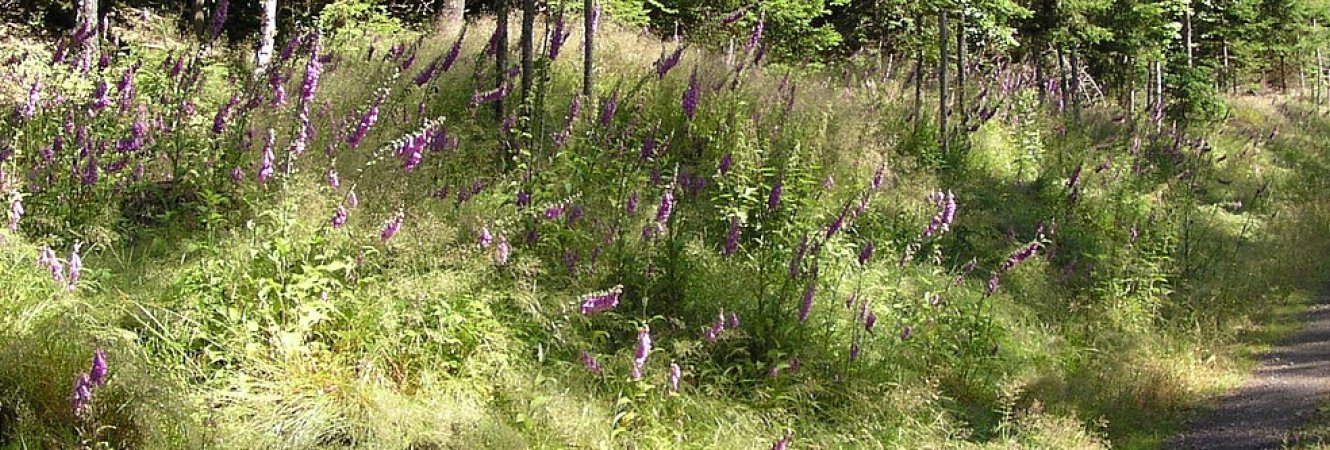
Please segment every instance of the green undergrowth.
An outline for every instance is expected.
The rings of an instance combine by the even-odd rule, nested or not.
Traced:
[[[650,65],[662,43],[625,30],[606,35],[593,110],[618,92],[622,114],[602,124],[590,112],[572,123],[567,146],[553,145],[580,82],[574,59],[558,60],[537,89],[546,102],[513,119],[519,131],[507,134],[487,106],[466,106],[481,85],[487,23],[470,29],[458,67],[435,84],[415,88],[398,62],[343,64],[325,72],[318,99],[330,99],[308,153],[266,185],[251,181],[264,133],[274,127],[283,147],[292,128],[290,109],[261,108],[236,124],[258,132],[254,148],[222,155],[249,172],[235,184],[203,152],[177,182],[77,190],[79,204],[48,192],[31,192],[24,233],[0,236],[0,447],[236,448],[766,448],[789,431],[797,448],[1154,448],[1176,430],[1182,416],[1239,379],[1253,354],[1287,331],[1284,313],[1305,305],[1326,279],[1330,209],[1325,117],[1295,102],[1233,97],[1230,119],[1173,135],[1145,119],[1120,121],[1111,105],[1090,107],[1079,125],[1036,104],[1033,89],[1018,90],[1000,115],[941,153],[924,114],[917,129],[905,120],[910,102],[896,81],[851,89],[830,75],[793,76],[777,66],[731,74],[716,55],[689,51],[676,71],[659,81]],[[440,117],[460,144],[408,172],[387,153],[428,117]],[[355,117],[385,90],[384,118],[360,149],[321,154],[345,115]],[[98,347],[107,351],[111,376],[82,415],[70,410],[71,386]],[[241,58],[219,52],[194,97],[202,110],[217,110],[231,92],[223,74],[247,73]],[[70,291],[35,263],[39,246],[53,246],[63,259],[76,240],[85,243],[83,279]],[[175,137],[191,151],[242,149],[243,130],[214,136],[198,117]],[[959,205],[949,230],[922,236],[937,209],[928,195],[951,191]],[[580,299],[622,284],[621,305],[595,316],[578,313]],[[59,127],[37,120],[16,141],[29,159]],[[694,119],[678,110],[693,73],[709,86]],[[648,326],[655,345],[638,381],[630,378],[638,333]],[[446,52],[456,34],[450,31],[422,40],[418,65]],[[369,42],[334,40],[341,61],[361,61]],[[704,333],[721,311],[743,318],[713,342]],[[343,228],[328,225],[353,188],[360,200]],[[678,200],[673,218],[657,224],[657,207],[668,188]],[[585,218],[541,219],[555,206],[585,208]],[[862,200],[864,207],[838,234],[827,226]],[[399,233],[385,240],[381,231],[398,210],[406,217]],[[817,246],[787,274],[803,235]],[[1004,261],[1033,243],[1036,256],[1003,270]],[[691,194],[680,181],[688,171],[709,183]],[[856,311],[869,301],[877,321],[871,332]],[[779,209],[767,206],[776,179],[786,191]],[[165,210],[145,215],[135,207],[162,197]],[[726,256],[729,224],[740,224],[735,252]],[[643,143],[659,138],[662,152],[639,159]],[[513,246],[505,259],[480,231]],[[816,293],[807,318],[798,318],[801,296]],[[578,362],[582,351],[599,359],[599,373]],[[125,124],[106,118],[98,130],[120,133]],[[325,182],[329,168],[343,174],[341,188]],[[150,61],[162,51],[130,41]],[[672,363],[681,367],[677,392],[668,379]],[[629,194],[640,195],[639,211],[626,213]],[[533,194],[533,207],[517,205],[517,192]],[[857,261],[870,242],[876,256]]]

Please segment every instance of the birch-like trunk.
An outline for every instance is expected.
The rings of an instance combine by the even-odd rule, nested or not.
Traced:
[[[260,39],[260,45],[256,54],[256,73],[262,73],[267,71],[271,65],[274,52],[275,39],[277,22],[277,0],[262,0],[263,11],[262,24]]]
[[[99,10],[98,0],[81,0],[78,9],[76,30],[90,36],[84,42],[80,50],[78,63],[81,68],[90,67],[96,57],[99,41]]]

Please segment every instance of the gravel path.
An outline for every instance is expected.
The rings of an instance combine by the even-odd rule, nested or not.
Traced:
[[[1290,336],[1262,357],[1260,365],[1242,387],[1218,399],[1212,408],[1187,425],[1187,432],[1163,445],[1169,449],[1282,449],[1292,432],[1312,416],[1318,403],[1330,392],[1330,304],[1322,303],[1311,308],[1299,318],[1305,328]]]

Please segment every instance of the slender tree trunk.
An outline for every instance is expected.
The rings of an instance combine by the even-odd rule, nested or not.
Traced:
[[[959,126],[963,131],[968,125],[969,112],[966,108],[966,45],[966,17],[963,11],[958,15],[957,34],[956,40],[957,44],[957,56],[956,69],[957,89],[956,94],[957,98],[956,105],[956,109],[960,114],[960,121]]]
[[[1186,49],[1187,63],[1189,68],[1194,66],[1193,35],[1192,19],[1193,15],[1192,9],[1189,4],[1185,13],[1184,32],[1185,45]]]
[[[1155,93],[1154,98],[1157,105],[1161,105],[1165,102],[1164,97],[1165,86],[1164,85],[1164,64],[1162,60],[1158,60],[1154,62],[1155,68],[1154,74],[1155,76],[1154,85]]]
[[[277,0],[262,0],[263,13],[260,41],[260,46],[256,55],[256,73],[262,73],[268,70],[271,64],[274,51],[277,18]]]
[[[465,20],[466,0],[445,0],[444,6],[442,12],[442,17],[446,25],[455,26],[460,26]]]
[[[1057,59],[1059,82],[1059,101],[1058,105],[1060,113],[1065,113],[1067,108],[1067,103],[1069,99],[1069,84],[1067,64],[1065,53],[1059,45],[1055,49],[1055,55]]]
[[[198,37],[201,39],[206,35],[206,21],[207,13],[206,0],[191,0],[191,26]]]
[[[523,0],[523,11],[520,43],[522,79],[521,90],[521,99],[524,105],[533,86],[534,76],[534,21],[537,14],[535,0]]]
[[[1236,92],[1236,84],[1233,80],[1234,76],[1230,63],[1229,50],[1229,45],[1226,39],[1222,44],[1222,53],[1223,77],[1221,83],[1222,88],[1231,92]]]
[[[585,0],[584,5],[584,33],[583,78],[583,93],[590,102],[593,91],[593,63],[595,28],[595,19],[594,0]]]
[[[1043,66],[1043,62],[1042,52],[1036,51],[1031,53],[1034,68],[1038,94],[1038,99],[1040,106],[1047,105],[1048,86],[1047,85],[1048,81]]]
[[[497,35],[496,64],[496,88],[502,88],[507,81],[508,57],[508,31],[509,13],[508,4],[509,0],[497,0],[496,35]],[[505,115],[504,100],[499,100],[494,103],[495,114],[501,121]]]
[[[940,146],[943,154],[949,154],[949,141],[947,121],[948,109],[948,79],[947,75],[948,57],[947,50],[950,41],[948,35],[947,12],[942,10],[939,14],[939,43],[940,57],[938,66],[939,76],[939,134]]]
[[[1315,62],[1316,75],[1315,79],[1316,87],[1316,94],[1314,99],[1317,105],[1320,105],[1324,99],[1325,77],[1325,70],[1322,49],[1318,47],[1315,51]]]
[[[914,88],[914,102],[911,116],[915,126],[915,131],[918,132],[918,125],[921,121],[920,115],[922,111],[922,105],[924,57],[924,53],[922,48],[916,50],[915,64],[913,78]]]
[[[1079,59],[1079,51],[1074,45],[1070,50],[1070,59],[1071,79],[1068,93],[1070,96],[1075,123],[1080,123],[1081,113],[1081,77]]]
[[[99,42],[99,15],[98,0],[81,0],[77,12],[77,31],[90,36],[84,42],[79,54],[79,64],[80,68],[90,67],[97,53]]]
[[[1281,54],[1279,60],[1280,58],[1280,77],[1281,91],[1286,94],[1288,89],[1287,80],[1287,68],[1286,59],[1285,55]]]

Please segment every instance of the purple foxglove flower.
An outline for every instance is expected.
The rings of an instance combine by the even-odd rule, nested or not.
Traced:
[[[1000,283],[1000,275],[998,272],[994,272],[990,279],[988,281],[986,287],[986,296],[990,296],[994,294],[998,288]]]
[[[765,17],[763,16],[759,18],[759,19],[749,37],[745,46],[745,52],[752,51],[755,46],[760,42],[763,36],[765,25]]]
[[[410,69],[413,65],[417,57],[417,54],[413,46],[413,51],[400,65],[400,70],[404,72]]]
[[[468,28],[463,27],[458,36],[451,47],[449,51],[445,56],[439,67],[440,73],[445,73],[449,71],[459,56],[462,45]]]
[[[857,342],[855,343],[851,343],[849,353],[849,360],[852,362],[857,361],[860,351],[860,347]]]
[[[105,352],[101,349],[96,349],[93,354],[92,366],[89,374],[89,381],[93,387],[103,385],[107,382],[108,368]]]
[[[242,168],[237,166],[232,169],[231,174],[231,179],[234,184],[240,184],[243,180],[244,176],[244,172]]]
[[[338,174],[335,169],[330,167],[327,172],[326,177],[327,177],[327,181],[330,187],[335,190],[340,187],[340,180]]]
[[[482,249],[486,249],[491,245],[493,241],[493,237],[488,227],[482,227],[479,233],[479,244]]]
[[[81,243],[76,243],[68,260],[68,264],[69,274],[67,282],[67,287],[69,291],[73,291],[81,276],[82,263],[79,251]]]
[[[689,121],[695,118],[700,92],[700,86],[698,80],[696,67],[690,75],[689,87],[683,92],[682,103],[682,108]]]
[[[727,238],[723,250],[723,255],[728,257],[733,255],[737,251],[740,235],[740,225],[737,217],[733,217],[730,222],[729,228],[727,234]]]
[[[52,279],[58,284],[64,285],[66,283],[63,263],[57,259],[51,260],[50,269]]]
[[[562,47],[571,33],[570,31],[565,31],[565,23],[564,18],[561,13],[556,19],[554,29],[551,35],[551,39],[549,45],[549,56],[550,60],[556,60],[560,53]]]
[[[273,94],[271,105],[278,107],[283,106],[287,104],[287,95],[284,84],[286,80],[284,78],[277,70],[273,70],[269,78],[269,84],[272,90]]]
[[[496,252],[495,259],[498,266],[506,265],[509,259],[511,252],[511,247],[506,237],[507,236],[500,236],[499,241],[496,247]]]
[[[389,221],[387,221],[380,235],[381,241],[385,242],[392,238],[399,232],[404,220],[404,212],[399,209]]]
[[[731,312],[729,316],[729,320],[726,328],[732,329],[736,329],[740,328],[740,319],[736,312]]]
[[[19,224],[20,221],[25,212],[20,197],[16,195],[11,201],[9,211],[9,218],[8,227],[11,233],[17,233]]]
[[[654,132],[644,140],[641,150],[640,159],[643,161],[650,159],[654,154],[656,143]]]
[[[600,117],[599,122],[601,126],[609,125],[613,120],[616,112],[619,99],[619,93],[617,89],[611,94],[611,97],[607,100],[603,106]]]
[[[334,229],[339,229],[344,226],[346,222],[348,217],[348,213],[346,209],[343,205],[339,205],[332,218],[331,224]]]
[[[273,152],[273,148],[275,143],[275,135],[273,129],[269,128],[260,162],[260,167],[257,176],[257,180],[261,183],[265,183],[274,173],[274,164],[275,156]]]
[[[719,174],[723,175],[727,174],[731,168],[732,164],[732,154],[728,153],[723,156],[719,164]]]
[[[782,179],[777,179],[770,192],[768,200],[768,211],[776,211],[780,206],[783,187],[782,186]]]
[[[545,211],[544,214],[545,219],[550,220],[557,219],[563,215],[563,207],[560,205],[549,206]]]
[[[779,366],[774,366],[769,369],[768,375],[770,379],[775,379],[779,376],[781,367]]]
[[[674,362],[671,362],[670,366],[669,381],[670,390],[673,392],[677,392],[679,388],[679,384],[681,380],[681,367]]]
[[[848,211],[848,204],[839,214],[828,227],[824,238],[829,239],[843,227],[846,215]]]
[[[572,250],[567,250],[563,256],[563,260],[566,270],[572,275],[576,275],[578,272],[578,266],[579,254]]]
[[[211,39],[215,40],[219,37],[223,29],[223,26],[227,17],[229,8],[229,0],[219,0],[214,15],[211,28]]]
[[[368,132],[378,119],[379,115],[379,108],[384,99],[382,95],[374,101],[370,107],[360,119],[356,127],[348,137],[346,141],[351,149],[355,149],[361,143]]]
[[[516,205],[520,208],[524,208],[530,206],[531,202],[531,195],[529,191],[522,190],[517,193],[516,198]]]
[[[589,294],[582,297],[580,307],[580,313],[584,315],[591,315],[615,308],[618,304],[623,289],[622,285],[618,285],[608,290]]]
[[[474,107],[502,100],[508,93],[509,88],[508,83],[505,82],[495,89],[488,91],[478,91],[474,93],[469,104],[470,107]]]
[[[798,317],[800,322],[803,323],[807,320],[813,306],[816,293],[816,280],[810,280],[803,295],[802,301],[798,311]]]
[[[977,260],[973,258],[963,266],[961,270],[961,274],[958,275],[955,280],[955,285],[958,286],[962,285],[966,276],[968,276],[976,268]]]
[[[71,402],[71,407],[72,411],[75,416],[81,416],[86,413],[92,394],[91,390],[92,386],[89,374],[80,374],[75,382]]]
[[[874,245],[872,241],[867,241],[862,247],[860,252],[858,256],[858,261],[861,266],[865,266],[872,257],[874,249]]]
[[[657,70],[658,79],[663,79],[680,61],[683,52],[685,48],[682,44],[676,47],[674,52],[667,56],[663,54],[654,64]]]
[[[808,248],[808,239],[805,235],[801,240],[794,254],[790,265],[790,269],[789,273],[791,278],[798,278],[801,271],[802,260]]]
[[[954,221],[954,217],[957,207],[954,193],[948,191],[943,208],[942,225],[944,230],[949,230]]]
[[[637,192],[633,192],[629,197],[626,203],[625,209],[627,213],[631,214],[635,212],[638,206],[639,200],[639,196]]]
[[[108,96],[108,84],[104,81],[98,81],[95,87],[93,94],[93,102],[90,104],[88,113],[89,117],[95,117],[99,111],[109,106],[110,102]]]
[[[705,332],[705,339],[709,342],[715,342],[719,336],[726,328],[726,323],[724,315],[722,311]]]
[[[414,171],[415,168],[419,166],[423,159],[424,136],[423,135],[409,141],[406,145],[405,151],[404,170],[409,173]]]
[[[40,267],[49,267],[56,259],[54,252],[50,248],[49,246],[43,246],[39,251],[39,256],[37,262]]]
[[[597,375],[601,375],[602,370],[597,360],[590,354],[584,351],[579,353],[579,360],[588,370]]]
[[[902,328],[901,334],[901,340],[904,341],[909,340],[912,336],[913,331],[912,326],[907,325]]]
[[[872,332],[874,328],[877,321],[877,316],[872,310],[868,310],[865,316],[864,322],[865,330],[868,332]]]
[[[650,334],[650,330],[648,326],[644,325],[638,332],[638,344],[634,356],[632,375],[632,380],[640,380],[642,375],[642,370],[652,349],[652,340]]]
[[[737,10],[722,18],[721,23],[722,26],[728,26],[733,24],[738,21],[742,18],[747,15],[747,8],[742,8]]]
[[[228,102],[220,108],[214,118],[212,132],[219,135],[224,133],[231,111],[239,102],[240,98],[238,93],[233,93]]]
[[[304,34],[295,34],[293,33],[278,53],[278,62],[284,62],[290,59],[298,48],[303,45],[308,35]]]
[[[579,205],[573,205],[569,210],[567,216],[567,225],[571,228],[575,226],[577,221],[584,215],[584,208]]]
[[[1011,269],[1033,256],[1042,246],[1037,241],[1029,244],[1025,247],[1009,256],[1009,257],[1003,264],[1000,269],[1000,271],[1006,271]]]
[[[301,95],[300,99],[302,103],[307,104],[314,98],[323,69],[322,64],[317,56],[318,44],[317,36],[311,46],[311,56],[307,63],[304,77],[301,88]]]
[[[662,225],[666,224],[669,220],[675,205],[675,200],[671,188],[667,188],[664,192],[662,196],[661,202],[658,208],[656,216],[656,222]]]
[[[40,78],[37,78],[30,87],[26,103],[18,109],[18,115],[24,120],[30,120],[36,115],[40,102],[42,94],[42,82]]]

